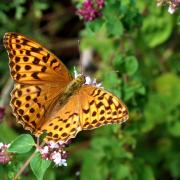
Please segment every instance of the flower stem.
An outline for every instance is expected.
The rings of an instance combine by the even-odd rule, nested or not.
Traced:
[[[37,144],[36,149],[32,154],[25,162],[24,164],[17,173],[13,179],[14,180],[16,180],[22,173],[29,164],[32,159],[35,155],[37,151],[39,148],[39,146],[42,146],[46,143],[44,142],[43,142],[39,145],[39,136],[37,139]]]
[[[36,150],[35,150],[33,154],[32,152],[32,155],[26,160],[24,164],[17,173],[13,179],[14,180],[16,180],[22,173],[29,164],[33,157],[35,156]]]

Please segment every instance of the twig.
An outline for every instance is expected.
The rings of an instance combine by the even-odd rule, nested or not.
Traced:
[[[24,164],[20,169],[13,179],[14,180],[16,180],[22,173],[29,164],[32,159],[35,155],[36,151],[34,151],[34,153],[26,160]]]
[[[45,142],[42,142],[39,146],[39,138],[38,136],[37,141],[38,141],[36,147],[36,149],[32,155],[26,160],[24,164],[17,173],[13,179],[14,180],[16,180],[22,173],[29,164],[32,159],[35,155],[35,154],[39,148],[40,146],[44,146]]]
[[[11,90],[13,86],[13,82],[11,78],[9,78],[7,82],[1,92],[1,104],[2,106],[6,106],[9,102],[9,95]]]

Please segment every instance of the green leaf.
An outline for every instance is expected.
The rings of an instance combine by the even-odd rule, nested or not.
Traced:
[[[15,17],[18,21],[19,20],[23,17],[23,13],[25,12],[25,8],[20,6],[19,5],[16,9],[16,12]]]
[[[15,131],[11,128],[10,129],[7,123],[7,121],[4,121],[0,126],[0,133],[1,131],[0,137],[0,141],[4,141],[8,143],[10,142],[18,136]]]
[[[117,77],[117,73],[115,72],[107,72],[103,74],[103,86],[107,88],[110,92],[114,93],[116,96],[121,97],[121,92],[119,88],[121,83],[121,80]]]
[[[168,126],[168,129],[171,134],[176,137],[180,137],[180,121],[175,121],[173,124]]]
[[[107,175],[107,164],[102,164],[104,163],[100,162],[101,158],[99,157],[100,153],[92,150],[86,152],[86,158],[83,159],[83,161],[80,175],[80,179],[87,180],[92,180],[96,179],[101,180],[105,179]]]
[[[0,12],[0,19],[1,23],[4,23],[8,21],[8,18],[6,14],[1,11]]]
[[[170,96],[174,97],[174,101],[177,101],[177,105],[180,101],[180,93],[179,95],[180,89],[180,81],[179,77],[175,74],[171,73],[166,73],[156,79],[155,82],[155,86],[157,90],[161,95],[166,96]]]
[[[110,36],[117,37],[121,37],[123,35],[124,29],[123,25],[119,19],[118,18],[114,18],[113,21],[108,21],[107,26],[108,33]]]
[[[123,64],[124,60],[122,56],[119,51],[118,51],[113,61],[113,65],[116,70],[118,70],[118,71],[122,69],[123,73],[124,71]]]
[[[169,73],[167,73],[163,75],[154,80],[155,92],[153,92],[149,94],[149,100],[146,105],[144,112],[145,122],[146,120],[146,125],[142,126],[144,131],[148,131],[150,130],[157,124],[168,122],[169,128],[169,130],[172,134],[174,130],[174,135],[178,136],[180,134],[176,132],[179,130],[179,125],[174,123],[175,124],[171,123],[169,125],[169,120],[174,121],[173,119],[175,118],[176,120],[177,122],[177,117],[172,118],[172,111],[174,116],[180,103],[180,93],[179,95],[180,89],[179,80],[177,76],[173,74]]]
[[[42,11],[47,9],[48,8],[48,4],[47,4],[43,2],[41,2],[35,1],[33,5],[34,7],[34,13],[37,18],[40,18],[42,15]]]
[[[35,144],[34,140],[31,135],[27,134],[23,134],[19,136],[13,141],[8,149],[9,152],[20,153],[26,153],[30,151]]]
[[[144,167],[143,167],[141,172],[140,173],[140,178],[138,178],[143,180],[145,179],[148,180],[155,180],[155,179],[154,175],[153,170],[150,166],[144,165]]]
[[[129,82],[129,84],[126,84],[125,87],[125,94],[124,98],[126,101],[133,97],[135,93],[139,94],[144,95],[146,91],[145,92],[145,87],[141,84],[142,83],[136,80],[133,81]]]
[[[138,62],[135,56],[130,56],[126,58],[125,61],[125,66],[127,74],[131,76],[137,71],[138,67]]]
[[[151,14],[144,19],[142,30],[143,35],[141,36],[144,40],[146,44],[150,47],[154,47],[158,45],[159,45],[164,42],[168,39],[172,32],[173,26],[171,17],[168,13],[164,14],[166,13],[159,15],[159,16],[155,14]]]
[[[42,159],[42,158],[39,152],[37,152],[32,160],[31,159],[30,166],[34,174],[38,180],[42,180],[45,173],[48,167],[50,166],[51,162],[52,161]]]
[[[130,167],[128,165],[124,164],[119,164],[119,166],[114,167],[114,171],[113,175],[114,179],[126,179],[127,177],[127,180],[130,175]]]
[[[168,165],[173,177],[172,179],[179,179],[180,175],[179,166],[180,168],[180,156],[179,151],[178,153],[174,153],[171,158],[172,158],[171,162],[168,163]]]

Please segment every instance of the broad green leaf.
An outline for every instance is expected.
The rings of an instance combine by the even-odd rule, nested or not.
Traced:
[[[15,19],[16,18],[18,20],[22,19],[23,15],[24,11],[25,13],[25,8],[21,6],[18,6],[16,9]]]
[[[176,121],[171,125],[168,126],[168,129],[171,134],[172,135],[176,137],[180,137],[180,119],[177,118],[177,121]]]
[[[114,172],[112,175],[113,179],[124,179],[129,177],[130,173],[130,167],[126,164],[121,164],[117,165],[117,166],[113,168]]]
[[[134,80],[134,81],[129,82],[129,84],[126,84],[124,89],[125,93],[124,99],[126,100],[126,101],[133,97],[135,93],[141,94],[144,95],[145,93],[145,87],[138,81]]]
[[[30,166],[34,174],[38,180],[43,180],[43,177],[48,167],[50,166],[51,162],[52,161],[42,159],[42,158],[39,152],[37,152],[32,160],[31,159]]]
[[[119,51],[118,51],[113,61],[113,65],[116,70],[118,70],[118,71],[122,69],[123,73],[124,71],[124,69],[123,66],[124,68],[123,63],[124,61],[122,60],[124,60],[122,56]]]
[[[8,149],[9,152],[20,153],[26,153],[30,151],[35,144],[34,140],[31,135],[27,134],[23,134],[19,136],[13,141]]]
[[[173,28],[172,24],[172,20],[170,15],[166,13],[162,14],[158,16],[154,14],[151,14],[144,19],[143,24],[142,31],[143,35],[141,36],[144,40],[146,44],[150,47],[155,47],[158,45],[159,45],[167,40],[171,34]]]
[[[145,165],[144,166],[141,172],[140,179],[145,180],[143,179],[150,180],[155,180],[153,169],[149,166]]]
[[[123,25],[120,20],[119,20],[117,17],[113,19],[113,21],[108,21],[107,24],[107,30],[109,35],[115,37],[115,38],[120,37],[123,35],[124,30]]]
[[[100,155],[99,152],[98,152],[91,150],[87,152],[86,153],[86,158],[83,159],[82,167],[81,170],[80,174],[80,178],[84,180],[92,180],[96,179],[101,180],[105,179],[107,175],[107,167],[106,163],[104,167],[104,165],[100,160],[102,159],[98,156]]]
[[[168,163],[168,168],[169,168],[171,172],[173,177],[175,177],[172,179],[179,179],[180,175],[179,166],[180,168],[180,156],[179,152],[175,152],[174,154],[171,154],[171,159],[173,159],[169,162]]]
[[[125,60],[125,66],[127,74],[131,76],[137,71],[138,67],[138,62],[135,56],[128,56]]]
[[[154,83],[156,88],[159,93],[165,96],[171,96],[175,98],[173,99],[178,101],[176,102],[179,103],[180,101],[180,93],[179,95],[180,89],[180,80],[178,76],[172,73],[168,73],[164,74],[158,77],[155,81],[155,83]]]
[[[163,75],[154,80],[154,85],[156,89],[153,93],[149,93],[149,100],[146,105],[144,113],[146,123],[147,124],[143,126],[144,131],[150,130],[157,124],[168,122],[171,116],[172,111],[174,111],[174,115],[176,114],[177,108],[180,103],[180,93],[179,95],[180,89],[180,85],[178,77],[176,77],[176,75],[168,73]],[[172,132],[172,129],[174,129],[174,133],[178,135],[176,131],[178,131],[179,127],[178,123],[174,126],[173,127],[173,123],[168,123],[170,132]],[[177,117],[176,122],[178,119]]]
[[[116,96],[120,97],[121,95],[120,87],[121,81],[117,76],[117,73],[115,72],[111,72],[111,70],[108,71],[110,72],[105,72],[103,75],[103,86],[107,88],[110,92],[114,93]]]
[[[33,3],[34,9],[34,13],[37,18],[40,18],[42,15],[43,14],[42,11],[48,8],[48,4],[47,4],[44,2],[42,2],[34,1],[34,5]]]
[[[10,142],[18,136],[15,131],[11,128],[10,129],[6,121],[5,121],[1,124],[0,125],[0,134],[1,132],[0,137],[0,141],[6,141],[4,142],[9,143]]]

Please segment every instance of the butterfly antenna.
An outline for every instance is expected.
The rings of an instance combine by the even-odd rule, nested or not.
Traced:
[[[78,47],[80,59],[80,71],[82,75],[83,73],[83,64],[81,55],[80,50],[80,40],[78,40]]]

